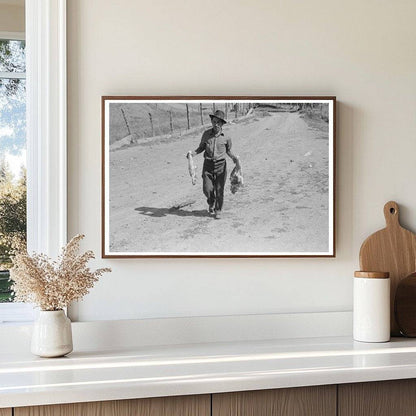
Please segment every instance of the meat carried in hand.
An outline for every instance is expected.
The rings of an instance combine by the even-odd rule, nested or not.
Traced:
[[[231,193],[235,194],[243,185],[244,187],[244,182],[241,164],[241,163],[238,157],[235,166],[232,171],[230,175],[230,180],[231,186],[230,184]]]
[[[196,183],[196,166],[193,160],[192,153],[190,150],[187,155],[188,163],[188,170],[191,177],[192,183],[194,186]]]

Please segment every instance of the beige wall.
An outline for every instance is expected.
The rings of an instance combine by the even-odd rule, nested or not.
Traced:
[[[169,259],[97,260],[96,264],[112,266],[113,273],[104,277],[89,296],[78,306],[79,320],[227,314],[327,311],[350,310],[352,301],[351,277],[358,266],[358,253],[361,242],[367,235],[384,226],[382,207],[391,198],[402,204],[402,223],[416,231],[416,203],[414,157],[416,153],[416,24],[416,5],[415,1],[353,0],[342,2],[332,0],[262,1],[240,0],[219,1],[183,0],[134,1],[130,0],[68,0],[69,236],[81,231],[87,235],[85,246],[100,254],[100,96],[105,95],[336,95],[338,99],[337,188],[337,257],[332,259]]]
[[[25,32],[25,14],[24,7],[0,4],[0,32]]]

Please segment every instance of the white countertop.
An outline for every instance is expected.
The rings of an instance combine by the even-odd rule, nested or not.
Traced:
[[[0,407],[5,407],[150,397],[210,393],[330,384],[410,378],[416,378],[416,339],[397,338],[388,343],[370,344],[354,342],[348,337],[306,338],[305,339],[248,341],[141,347],[115,350],[78,350],[63,358],[53,359],[36,358],[29,353],[13,352],[0,353]]]

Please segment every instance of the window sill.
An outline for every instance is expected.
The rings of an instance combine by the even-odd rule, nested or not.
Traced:
[[[32,322],[35,318],[35,311],[31,304],[19,303],[15,303],[12,302],[8,303],[0,303],[0,325],[19,325]]]

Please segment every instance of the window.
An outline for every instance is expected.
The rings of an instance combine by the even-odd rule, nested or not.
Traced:
[[[0,34],[0,299],[1,303],[12,301],[8,269],[11,265],[10,255],[13,248],[18,244],[26,244],[26,67],[25,42],[21,34],[9,34],[5,36]]]
[[[43,252],[55,258],[59,250],[66,242],[66,94],[66,0],[51,0],[47,2],[36,0],[25,0],[26,63],[27,67],[26,90],[26,117],[27,179],[27,246],[29,251]],[[34,312],[30,304],[0,303],[0,323],[28,321],[33,320]],[[11,39],[3,35],[3,39]]]

